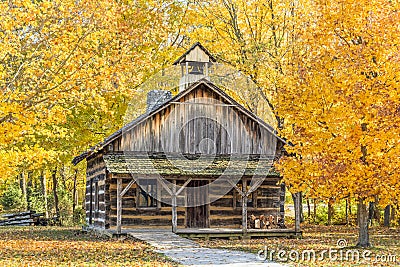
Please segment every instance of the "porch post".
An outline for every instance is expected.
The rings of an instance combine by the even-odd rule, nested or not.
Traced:
[[[247,202],[249,193],[247,189],[247,179],[243,178],[242,181],[242,226],[243,236],[246,236],[247,234]]]
[[[175,233],[176,233],[177,229],[177,200],[176,185],[176,181],[175,179],[173,184],[172,191],[172,232]]]
[[[247,201],[248,197],[247,192],[245,192],[242,198],[242,229],[244,237],[246,234],[247,236]]]
[[[118,178],[117,181],[117,234],[121,234],[121,228],[122,210],[122,194],[121,196],[122,188],[122,178]]]

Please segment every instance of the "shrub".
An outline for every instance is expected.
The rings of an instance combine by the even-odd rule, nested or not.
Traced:
[[[81,225],[85,224],[86,220],[86,215],[85,210],[81,207],[76,207],[73,214],[73,221],[74,225]]]
[[[15,212],[13,211],[24,211],[26,208],[26,199],[23,198],[23,195],[18,183],[14,183],[9,186],[3,194],[1,198],[0,199],[0,203],[2,206],[4,210]]]

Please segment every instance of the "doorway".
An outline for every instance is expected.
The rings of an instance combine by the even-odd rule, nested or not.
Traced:
[[[186,221],[185,226],[188,228],[209,228],[209,220],[208,187],[208,181],[202,180],[192,180],[188,185],[186,189],[186,201],[189,207],[186,208]],[[199,187],[203,187],[200,191]]]

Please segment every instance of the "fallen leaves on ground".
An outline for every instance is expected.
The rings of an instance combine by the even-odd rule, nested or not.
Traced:
[[[243,240],[230,240],[216,239],[208,241],[201,240],[197,240],[203,247],[220,248],[246,251],[257,253],[261,250],[268,250],[267,259],[270,259],[271,251],[275,251],[272,257],[274,261],[278,261],[277,253],[280,249],[288,253],[283,257],[288,259],[281,262],[290,266],[375,266],[400,266],[400,229],[378,227],[370,229],[370,241],[373,247],[365,249],[359,249],[354,247],[357,242],[357,227],[337,226],[315,226],[311,225],[303,228],[303,239],[274,238]],[[316,261],[310,260],[306,257],[302,261],[302,252],[311,250],[315,251]],[[351,254],[346,260],[346,251],[358,250],[360,256],[358,260],[351,260]],[[340,250],[337,243],[339,239],[343,239],[348,243],[346,247]],[[370,260],[364,260],[362,255],[367,250],[371,251]],[[299,261],[294,253],[291,255],[293,260],[290,259],[288,255],[291,251],[295,251],[299,252]],[[318,258],[325,249],[327,251],[323,260]],[[385,256],[386,260],[378,259],[377,256]],[[328,254],[331,249],[332,257]],[[343,251],[342,258],[340,252]]]
[[[136,241],[129,238],[121,239],[112,239],[99,237],[92,234],[82,232],[75,228],[37,227],[9,227],[5,228],[0,228],[0,266],[170,266],[177,265],[161,255],[153,252],[150,246],[142,242]]]

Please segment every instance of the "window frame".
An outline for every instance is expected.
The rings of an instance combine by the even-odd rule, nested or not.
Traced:
[[[139,210],[155,210],[160,208],[161,202],[157,200],[157,196],[160,194],[159,190],[160,188],[158,184],[158,180],[154,178],[140,178],[137,180],[136,195],[136,208]],[[150,191],[156,194],[153,196],[142,189],[141,184],[143,187],[143,181],[147,182],[146,186],[152,185],[153,187],[154,188]],[[141,199],[142,193],[143,191],[146,195],[147,199],[147,205],[141,205]],[[148,200],[152,199],[154,203],[153,206],[149,206]],[[150,185],[149,181],[153,182]]]

